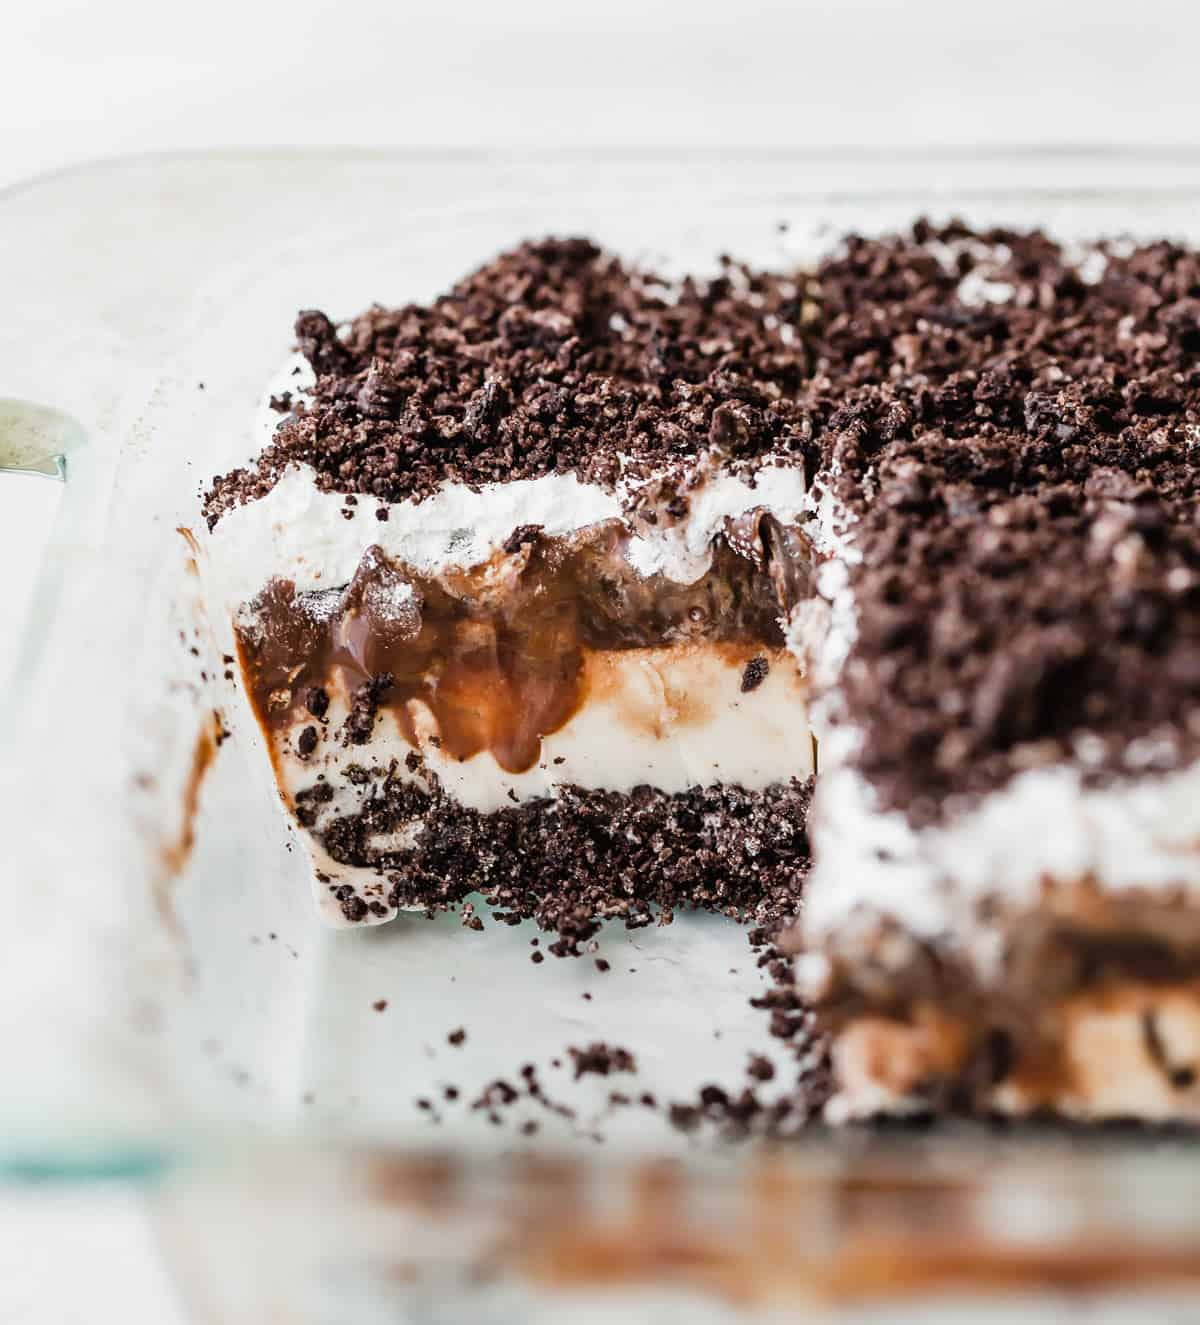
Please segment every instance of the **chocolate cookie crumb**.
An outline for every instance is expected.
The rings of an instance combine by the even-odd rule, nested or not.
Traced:
[[[364,919],[368,912],[367,904],[361,897],[351,894],[340,901],[340,908],[345,918],[349,921],[356,923]]]
[[[668,1118],[671,1125],[681,1132],[688,1133],[694,1132],[699,1127],[702,1120],[701,1110],[695,1106],[678,1103],[672,1103],[668,1110]]]
[[[391,674],[383,673],[362,684],[353,692],[350,711],[342,727],[343,738],[349,744],[359,745],[367,742],[372,734],[380,701],[394,683]]]
[[[747,1070],[748,1074],[754,1079],[761,1082],[771,1081],[775,1075],[775,1068],[769,1059],[759,1055],[752,1055]]]
[[[625,1048],[610,1046],[603,1042],[595,1042],[585,1048],[568,1047],[568,1051],[574,1067],[574,1076],[576,1080],[587,1074],[593,1074],[606,1076],[614,1072],[632,1073],[636,1071],[636,1064],[633,1054]]]
[[[516,554],[521,548],[535,544],[542,534],[543,526],[535,524],[528,524],[517,527],[502,544],[502,550],[507,554]]]
[[[759,655],[749,660],[744,669],[740,688],[742,693],[749,693],[758,688],[766,678],[769,672],[769,663],[765,656]]]

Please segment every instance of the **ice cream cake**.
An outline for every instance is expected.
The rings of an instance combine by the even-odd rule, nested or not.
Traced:
[[[430,306],[371,310],[339,332],[321,312],[303,313],[295,331],[309,371],[275,400],[283,419],[252,466],[217,480],[207,498],[210,549],[235,626],[240,667],[284,797],[311,853],[320,894],[335,917],[358,923],[386,919],[400,907],[442,907],[479,890],[501,906],[514,888],[545,892],[602,884],[605,911],[687,898],[735,908],[768,877],[785,887],[806,855],[803,823],[813,765],[804,683],[784,636],[789,609],[809,592],[808,544],[797,528],[807,503],[797,391],[805,376],[802,288],[729,264],[717,278],[669,286],[581,241],[529,243],[480,269]]]
[[[487,264],[431,305],[369,312],[339,328],[317,312],[296,323],[307,374],[275,400],[279,419],[256,461],[214,482],[205,504],[243,677],[284,799],[311,852],[320,896],[338,919],[360,924],[482,893],[498,907],[516,890],[568,891],[587,913],[690,900],[738,911],[765,894],[800,916],[788,934],[800,985],[831,1035],[835,1118],[948,1109],[1172,1119],[1200,1117],[1200,262],[1191,248],[1165,241],[1065,247],[1041,234],[919,224],[903,236],[846,239],[810,272],[762,273],[728,262],[716,276],[668,283],[581,240],[530,243]]]

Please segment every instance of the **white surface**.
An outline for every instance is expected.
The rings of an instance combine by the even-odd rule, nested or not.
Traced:
[[[42,0],[4,10],[0,122],[11,128],[0,163],[0,183],[43,169],[116,152],[255,144],[664,145],[993,144],[1061,142],[1188,143],[1196,137],[1200,94],[1194,70],[1200,15],[1186,0],[1143,0],[1135,6],[1110,0],[1010,0],[1001,6],[949,0],[744,1],[612,0],[597,6],[538,0],[445,5],[336,0],[215,0],[184,12],[146,0],[82,6],[75,0]]]
[[[130,1325],[175,1325],[183,1320],[174,1288],[159,1261],[153,1235],[142,1200],[115,1183],[99,1183],[79,1190],[50,1186],[0,1192],[0,1324],[7,1325],[96,1325],[100,1322],[120,1321]]]
[[[32,475],[0,475],[0,685],[9,677],[21,643],[22,628],[29,612],[43,543],[49,532],[62,490],[59,481]]]

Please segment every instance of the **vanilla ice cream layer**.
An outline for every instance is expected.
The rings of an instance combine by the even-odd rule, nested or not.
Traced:
[[[813,747],[802,724],[798,735],[794,722],[804,714],[804,685],[786,656],[775,657],[768,677],[751,693],[741,692],[741,671],[721,650],[693,644],[681,648],[635,649],[588,655],[585,665],[588,700],[564,726],[542,738],[541,758],[528,771],[507,772],[485,753],[459,761],[437,744],[437,726],[430,711],[416,699],[409,710],[419,741],[414,747],[389,709],[380,710],[369,743],[359,747],[328,739],[306,758],[297,753],[297,736],[309,722],[302,715],[278,735],[276,761],[281,790],[291,798],[323,772],[336,789],[347,767],[364,765],[386,770],[394,759],[401,765],[416,748],[427,771],[435,773],[443,789],[467,808],[489,813],[526,800],[553,795],[557,787],[567,785],[626,793],[643,784],[669,795],[720,782],[753,790],[813,774]],[[335,729],[349,713],[349,698],[341,688],[330,694],[329,724]],[[345,811],[335,797],[329,808]]]

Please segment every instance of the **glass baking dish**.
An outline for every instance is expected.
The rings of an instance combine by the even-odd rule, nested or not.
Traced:
[[[903,227],[920,214],[1050,229],[1066,239],[1131,232],[1200,238],[1200,156],[1184,153],[673,153],[520,155],[276,151],[130,158],[47,177],[0,195],[0,283],[10,315],[0,327],[0,397],[52,407],[80,423],[16,676],[0,715],[0,811],[8,917],[0,942],[0,1018],[11,1067],[0,1102],[0,1160],[11,1175],[124,1172],[153,1184],[164,1240],[202,1319],[262,1319],[268,1299],[288,1320],[334,1320],[350,1300],[365,1318],[528,1319],[565,1290],[641,1286],[621,1307],[653,1320],[677,1290],[721,1320],[743,1310],[859,1309],[846,1277],[901,1311],[897,1264],[922,1302],[944,1282],[955,1292],[1103,1287],[1186,1280],[1200,1246],[1197,1153],[1181,1138],[1069,1145],[1061,1138],[1033,1137],[873,1138],[865,1150],[816,1132],[787,1157],[670,1127],[660,1110],[614,1107],[613,1086],[662,1101],[692,1098],[703,1083],[739,1081],[749,1054],[767,1051],[779,1068],[767,1096],[787,1093],[790,1065],[749,1000],[767,987],[740,928],[709,916],[681,915],[670,928],[601,934],[606,976],[590,960],[530,962],[532,928],[463,929],[456,918],[409,917],[365,933],[324,931],[210,633],[197,548],[198,494],[210,477],[250,457],[262,390],[286,356],[296,309],[320,306],[334,316],[430,296],[494,252],[532,234],[582,233],[669,270],[710,267],[722,251],[765,265],[804,264],[846,231]],[[497,1126],[472,1102],[531,1061],[573,1113],[507,1114]],[[631,1048],[639,1068],[630,1079],[571,1079],[569,1049],[599,1040]],[[295,1225],[303,1209],[339,1233],[277,1247],[264,1229]],[[34,457],[26,446],[10,467],[60,472],[62,427]],[[263,1257],[246,1257],[242,1226],[263,1232]],[[917,1253],[911,1231],[933,1226],[932,1251]],[[578,1246],[546,1239],[566,1224],[581,1231]],[[634,1209],[634,1235],[610,1221]]]

